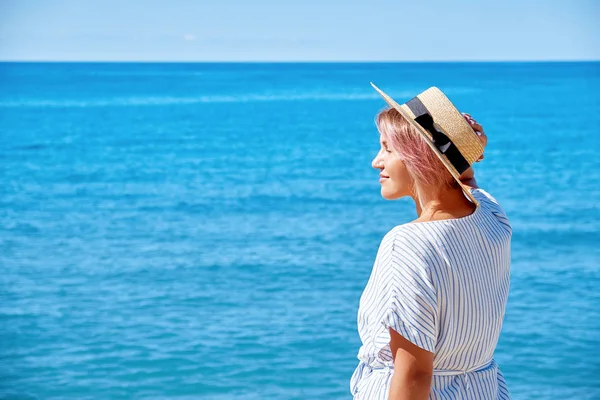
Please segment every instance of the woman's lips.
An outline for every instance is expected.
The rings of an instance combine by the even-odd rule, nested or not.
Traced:
[[[389,177],[384,175],[380,175],[379,183],[380,182],[382,182],[389,178]]]

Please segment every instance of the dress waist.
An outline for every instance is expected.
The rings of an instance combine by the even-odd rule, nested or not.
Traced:
[[[468,373],[476,372],[480,372],[485,370],[491,367],[495,364],[495,360],[493,358],[478,365],[462,370],[455,370],[433,369],[432,375],[437,376],[452,376],[465,375]],[[363,365],[368,369],[370,373],[389,373],[393,371],[393,366],[389,365],[386,365],[382,367],[372,367],[368,365]]]
[[[433,369],[433,376],[447,376],[466,375],[467,373],[478,372],[485,370],[492,366],[495,363],[493,358],[488,361],[470,368],[463,370],[453,370]]]

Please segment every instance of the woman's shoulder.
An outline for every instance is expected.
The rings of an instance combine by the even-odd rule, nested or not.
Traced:
[[[487,212],[492,214],[504,228],[511,232],[512,232],[511,226],[505,211],[496,198],[489,193],[485,190],[481,188],[472,188],[471,192],[476,199],[480,202],[480,206],[484,208]]]
[[[480,187],[475,187],[477,188],[471,188],[470,190],[474,197],[479,201],[484,200],[484,201],[493,203],[497,205],[499,205],[499,204],[495,197],[493,196],[487,191]]]
[[[404,240],[409,238],[412,232],[411,223],[405,223],[394,226],[383,236],[382,242],[394,242],[400,240]]]
[[[428,252],[428,248],[431,244],[431,234],[416,227],[419,224],[407,223],[396,225],[386,233],[381,242],[380,249],[398,252],[399,251],[405,254],[409,253],[415,255],[423,254]]]

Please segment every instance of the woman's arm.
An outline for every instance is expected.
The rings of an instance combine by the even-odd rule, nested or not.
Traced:
[[[470,114],[463,113],[464,117],[479,137],[484,147],[484,149],[487,144],[488,140],[482,126],[473,119]],[[469,167],[460,177],[460,179],[463,184],[472,188],[478,188],[478,186],[474,176],[474,171],[473,167]],[[485,157],[482,155],[479,160],[475,161],[477,162],[481,161]]]
[[[429,397],[433,367],[433,353],[420,348],[406,339],[393,329],[390,328],[390,346],[394,360],[394,372],[391,381],[389,391],[389,400],[427,400]]]

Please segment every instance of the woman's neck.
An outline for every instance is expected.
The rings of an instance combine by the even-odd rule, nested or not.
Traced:
[[[476,205],[470,202],[464,194],[461,188],[442,188],[444,189],[434,188],[420,187],[418,191],[418,195],[411,196],[415,202],[418,217],[416,221],[427,221],[441,219],[459,218],[470,214],[475,210]]]

